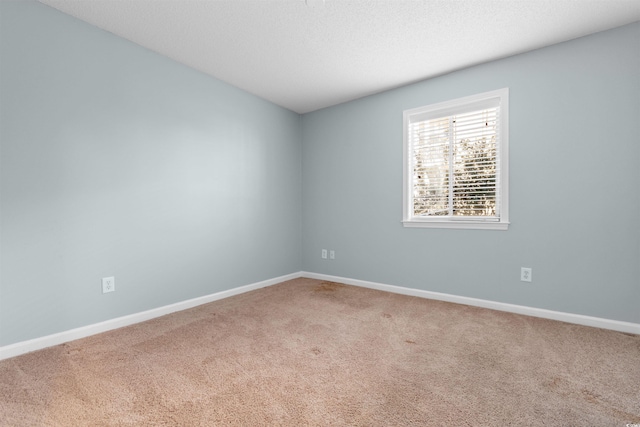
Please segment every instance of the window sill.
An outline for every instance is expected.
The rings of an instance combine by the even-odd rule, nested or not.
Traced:
[[[458,229],[474,229],[497,230],[508,230],[509,222],[488,222],[466,221],[462,221],[458,220],[454,221],[435,221],[431,220],[427,221],[409,220],[403,220],[402,222],[404,227],[413,228],[435,228]]]

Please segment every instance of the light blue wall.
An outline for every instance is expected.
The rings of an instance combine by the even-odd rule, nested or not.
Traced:
[[[640,24],[635,24],[457,72],[303,116],[303,270],[527,306],[640,323],[640,87]],[[505,87],[510,88],[510,229],[506,231],[418,229],[402,228],[402,110]],[[520,266],[533,268],[533,284],[519,282]],[[319,256],[322,248],[336,250],[336,260],[324,260]]]
[[[300,270],[301,234],[301,144],[300,116],[38,3],[0,1],[0,71],[0,215],[0,346],[26,340],[279,276]],[[115,275],[116,293],[102,295],[100,278]]]

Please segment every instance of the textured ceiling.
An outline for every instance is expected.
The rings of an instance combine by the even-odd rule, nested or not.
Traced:
[[[298,113],[308,112],[477,64],[557,43],[640,20],[640,0],[389,0],[383,1],[305,0],[40,0],[41,2]]]

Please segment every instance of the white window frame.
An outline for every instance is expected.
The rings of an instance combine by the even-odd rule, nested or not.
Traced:
[[[509,223],[509,118],[509,88],[505,88],[497,90],[403,111],[403,218],[402,222],[404,227],[436,228],[477,229],[507,230]],[[413,176],[412,159],[413,155],[410,145],[409,125],[414,122],[444,117],[462,113],[475,108],[481,109],[486,108],[487,104],[494,104],[498,103],[500,110],[498,122],[498,145],[497,160],[500,172],[499,177],[497,198],[499,218],[492,221],[481,219],[475,219],[471,216],[457,218],[437,216],[413,216]]]

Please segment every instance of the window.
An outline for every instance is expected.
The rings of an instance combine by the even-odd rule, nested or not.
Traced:
[[[404,161],[403,226],[410,227],[462,228],[507,230],[508,223],[508,88],[405,111],[404,116]]]

